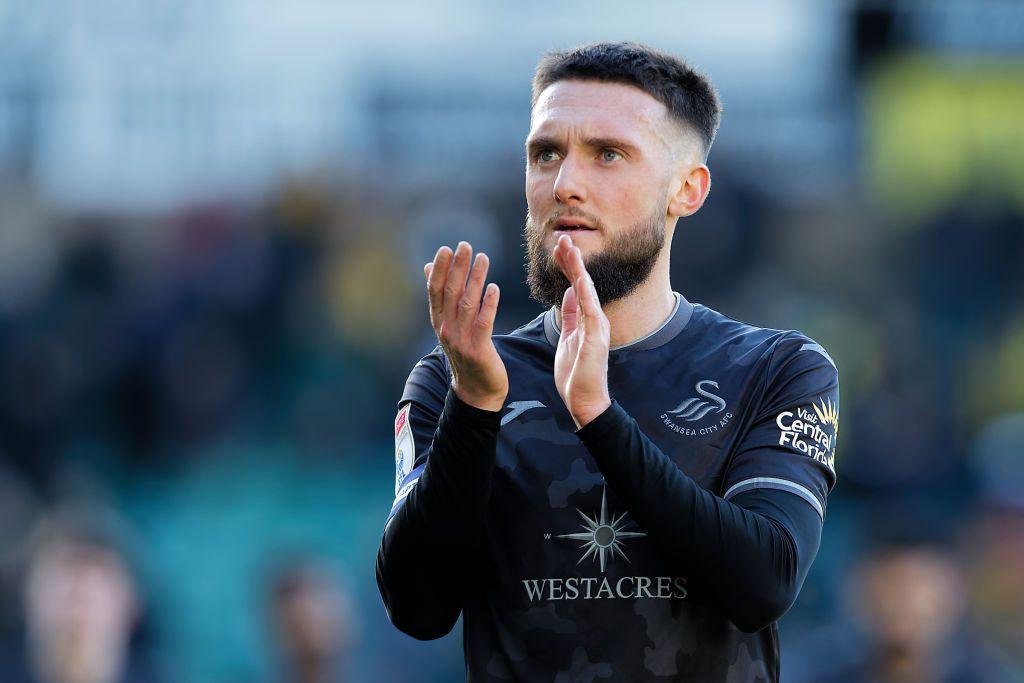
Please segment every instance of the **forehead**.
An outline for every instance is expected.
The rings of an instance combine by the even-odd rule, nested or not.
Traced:
[[[641,89],[628,84],[573,80],[556,81],[542,92],[531,114],[531,137],[576,133],[590,137],[611,137],[641,140],[648,138],[663,140],[663,128],[667,114],[667,107]]]

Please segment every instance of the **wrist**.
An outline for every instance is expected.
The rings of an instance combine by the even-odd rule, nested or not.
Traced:
[[[458,399],[466,404],[479,409],[494,412],[500,411],[503,407],[506,396],[506,394],[480,394],[468,391],[453,382],[452,389]]]
[[[606,398],[597,403],[579,408],[571,412],[571,414],[576,425],[577,430],[581,429],[606,411],[612,404],[610,398]]]

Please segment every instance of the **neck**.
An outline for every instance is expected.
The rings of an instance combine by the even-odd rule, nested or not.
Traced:
[[[663,325],[672,313],[676,301],[670,283],[667,259],[659,259],[647,280],[629,295],[608,304],[602,303],[602,308],[610,323],[610,344],[613,348],[625,345],[648,335]],[[562,325],[561,312],[560,308],[556,307],[556,318],[560,330]]]

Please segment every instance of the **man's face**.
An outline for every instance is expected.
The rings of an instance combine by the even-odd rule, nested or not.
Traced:
[[[561,234],[569,234],[581,250],[602,304],[627,296],[649,276],[665,243],[670,187],[676,150],[673,134],[678,135],[679,125],[669,120],[665,106],[637,87],[616,83],[569,80],[554,83],[543,91],[533,109],[527,145],[526,193],[528,212],[525,229],[528,257],[528,279],[532,296],[545,305],[558,305],[569,283],[552,260],[551,252]]]

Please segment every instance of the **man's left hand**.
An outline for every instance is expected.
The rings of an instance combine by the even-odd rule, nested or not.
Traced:
[[[610,344],[610,323],[601,308],[593,281],[586,270],[580,249],[573,245],[570,236],[561,235],[554,249],[553,257],[571,284],[564,294],[561,309],[561,334],[555,355],[554,372],[556,387],[579,429],[605,411],[611,404],[607,379],[608,359]]]

